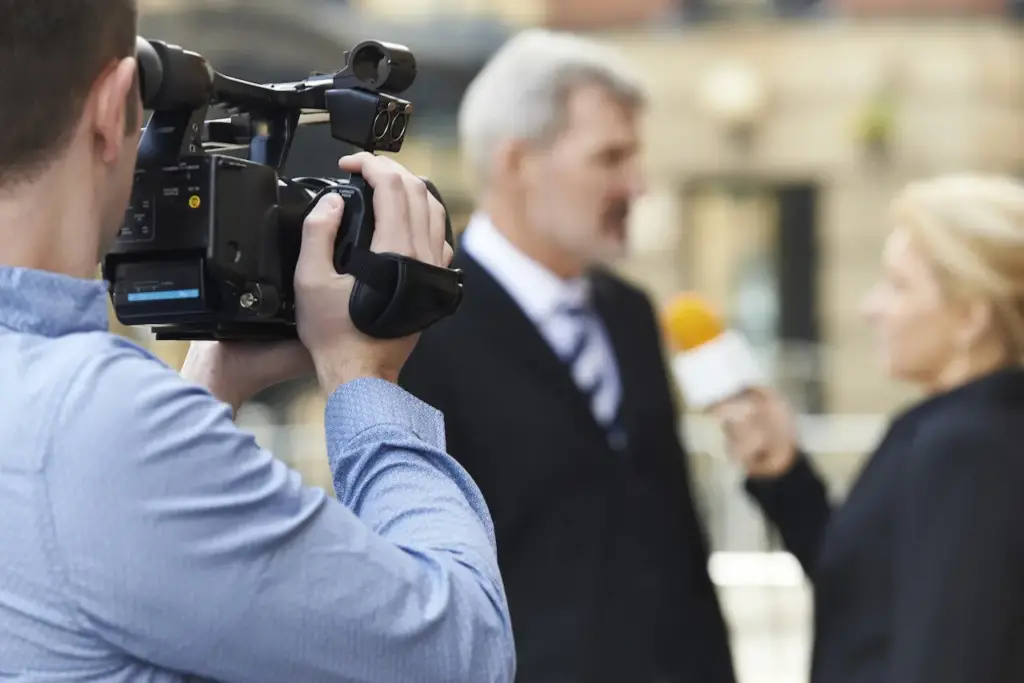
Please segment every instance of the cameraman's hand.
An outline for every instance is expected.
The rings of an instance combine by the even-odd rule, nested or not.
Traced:
[[[224,342],[204,341],[191,343],[181,373],[184,378],[204,386],[217,398],[231,405],[235,415],[244,403],[263,390],[275,385],[302,377],[311,377],[315,371],[309,352],[299,341],[263,342]]]
[[[396,382],[400,371],[415,345],[418,335],[394,340],[372,339],[357,330],[349,316],[349,300],[355,282],[353,276],[338,274],[333,264],[334,247],[343,211],[343,203],[339,195],[327,194],[310,213],[303,227],[303,239],[295,275],[296,319],[300,339],[311,354],[321,386],[328,394],[344,383],[363,377],[375,377]],[[448,267],[452,258],[452,247],[445,242],[445,212],[443,207],[428,191],[423,181],[389,158],[377,157],[365,152],[342,158],[339,164],[343,170],[361,174],[374,190],[375,229],[371,247],[374,252],[399,254],[436,266]]]

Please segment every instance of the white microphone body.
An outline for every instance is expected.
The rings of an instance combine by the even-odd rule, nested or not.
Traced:
[[[672,360],[673,372],[689,406],[698,410],[704,410],[725,400],[735,397],[747,389],[764,385],[765,379],[751,346],[741,334],[731,330],[726,330],[714,338],[689,350],[677,353]]]

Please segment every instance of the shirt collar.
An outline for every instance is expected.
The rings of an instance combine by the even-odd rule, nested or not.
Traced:
[[[109,326],[106,283],[99,280],[86,280],[46,271],[15,267],[0,266],[0,326],[18,332],[53,337],[82,332],[106,331]]]
[[[479,213],[472,215],[462,240],[462,247],[486,270],[492,275],[534,322],[544,322],[564,307],[583,305],[590,299],[590,278],[581,277],[568,280],[562,279],[520,250],[503,235],[486,215]]]

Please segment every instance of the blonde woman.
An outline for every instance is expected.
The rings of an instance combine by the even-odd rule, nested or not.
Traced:
[[[876,332],[882,367],[889,376],[918,385],[926,395],[919,403],[897,416],[842,507],[832,509],[821,482],[799,450],[789,409],[770,391],[759,391],[719,409],[731,452],[748,472],[747,487],[804,567],[815,589],[815,639],[811,676],[813,683],[1006,683],[1024,681],[1024,369],[1024,187],[1006,178],[959,174],[916,183],[905,189],[893,203],[892,230],[883,248],[883,276],[866,301],[865,316]]]

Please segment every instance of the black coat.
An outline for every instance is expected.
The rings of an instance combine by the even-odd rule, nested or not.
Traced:
[[[831,511],[822,484],[804,458],[782,479],[747,484],[813,582],[815,598],[815,639],[812,669],[813,683],[1020,683],[1024,676],[1024,371],[1003,370],[920,404],[896,419],[841,508]]]
[[[623,422],[631,443],[625,453],[612,450],[565,366],[507,292],[473,259],[461,251],[454,264],[465,271],[465,298],[459,313],[426,331],[399,379],[404,387],[444,413],[449,451],[468,471],[483,491],[495,524],[500,565],[509,600],[517,651],[519,683],[730,683],[734,680],[726,630],[707,567],[708,549],[694,507],[655,315],[645,295],[608,273],[594,277],[594,302],[608,329],[623,383]]]

